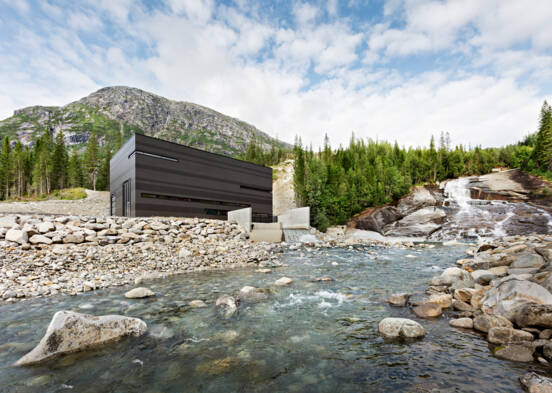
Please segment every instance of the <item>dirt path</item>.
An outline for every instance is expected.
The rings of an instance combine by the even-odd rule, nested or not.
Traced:
[[[109,214],[109,192],[105,191],[98,191],[86,190],[87,196],[85,199],[77,200],[53,200],[33,202],[6,202],[0,203],[0,214],[4,213],[33,214],[54,214],[73,215],[96,216],[105,216]]]

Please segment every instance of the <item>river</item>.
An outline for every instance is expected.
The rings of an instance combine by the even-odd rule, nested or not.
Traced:
[[[518,377],[541,366],[504,361],[494,358],[485,339],[476,332],[456,329],[448,326],[452,311],[437,320],[419,320],[406,308],[393,308],[383,302],[389,293],[405,291],[422,294],[430,278],[465,255],[466,245],[448,246],[437,245],[433,248],[400,248],[366,247],[324,249],[304,248],[286,251],[282,259],[287,266],[275,269],[272,274],[261,274],[250,268],[218,272],[190,274],[146,284],[158,294],[155,298],[136,300],[125,299],[123,295],[128,287],[108,289],[77,296],[57,296],[5,305],[0,308],[0,392],[6,392],[314,392],[451,392],[466,391],[489,392],[516,392],[520,390]],[[11,365],[35,345],[43,335],[53,314],[62,309],[101,315],[116,314],[139,317],[148,323],[148,333],[142,337],[126,339],[99,349],[69,355],[39,366],[19,368]],[[245,285],[274,289],[267,300],[252,304],[240,304],[238,317],[223,321],[214,314],[213,303],[220,294],[233,294]],[[425,339],[409,342],[385,341],[377,333],[377,322],[389,316],[417,319],[427,331]],[[191,309],[186,305],[192,299],[203,299],[209,304],[209,308]],[[296,281],[288,287],[274,287],[273,282],[284,275]],[[315,277],[330,275],[335,281],[325,283],[311,282]]]

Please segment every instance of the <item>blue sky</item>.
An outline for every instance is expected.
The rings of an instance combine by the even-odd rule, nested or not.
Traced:
[[[290,142],[299,134],[305,143],[318,146],[327,132],[334,147],[347,142],[352,131],[357,137],[385,139],[409,146],[427,145],[431,135],[449,131],[455,144],[494,146],[514,142],[535,129],[542,100],[552,97],[552,1],[543,0],[499,0],[346,0],[314,1],[176,0],[154,1],[106,0],[56,1],[0,0],[0,119],[10,116],[15,109],[31,105],[64,105],[107,85],[125,85],[137,87],[176,100],[199,103],[256,125],[260,129]]]

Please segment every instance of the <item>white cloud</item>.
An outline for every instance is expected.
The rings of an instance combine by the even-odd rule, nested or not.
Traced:
[[[449,130],[455,143],[493,145],[514,142],[535,128],[538,111],[544,96],[535,86],[552,81],[552,54],[548,53],[548,26],[537,27],[552,8],[539,0],[535,0],[536,10],[514,19],[517,1],[429,0],[390,1],[386,4],[383,17],[377,25],[357,27],[334,13],[330,3],[325,10],[308,3],[298,3],[291,11],[297,25],[265,16],[261,11],[244,2],[237,8],[231,6],[215,7],[212,1],[168,0],[162,9],[148,11],[125,1],[102,0],[85,7],[76,6],[61,10],[45,2],[41,6],[52,20],[41,20],[32,26],[21,22],[13,35],[0,46],[0,117],[10,116],[14,108],[37,104],[52,105],[68,103],[106,85],[131,85],[177,100],[196,102],[251,123],[263,130],[291,142],[297,134],[307,143],[320,144],[326,131],[333,145],[346,144],[352,131],[358,136],[395,140],[404,145],[427,145],[431,134]],[[409,71],[408,59],[400,56],[434,52],[439,53],[460,53],[468,59],[469,66],[429,67],[424,72],[400,72],[397,64]],[[82,40],[76,27],[84,24],[98,30],[93,44]],[[333,17],[322,23],[322,11]],[[370,43],[366,50],[362,42]],[[60,23],[66,17],[68,24]]]
[[[177,13],[185,13],[191,21],[199,23],[204,23],[210,19],[214,9],[214,4],[213,0],[167,0],[172,10]]]
[[[91,31],[96,31],[102,28],[103,24],[100,19],[96,16],[91,16],[81,12],[74,12],[69,15],[68,23],[74,30]]]
[[[319,8],[309,3],[297,3],[293,8],[293,13],[298,24],[300,25],[304,25],[308,24],[313,23],[319,14]]]

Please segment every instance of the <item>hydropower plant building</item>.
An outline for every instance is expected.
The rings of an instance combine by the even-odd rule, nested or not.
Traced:
[[[110,164],[110,215],[135,217],[158,216],[191,217],[218,219],[226,219],[228,211],[251,207],[255,222],[272,222],[272,169],[267,167],[151,137],[135,133],[112,158]]]

